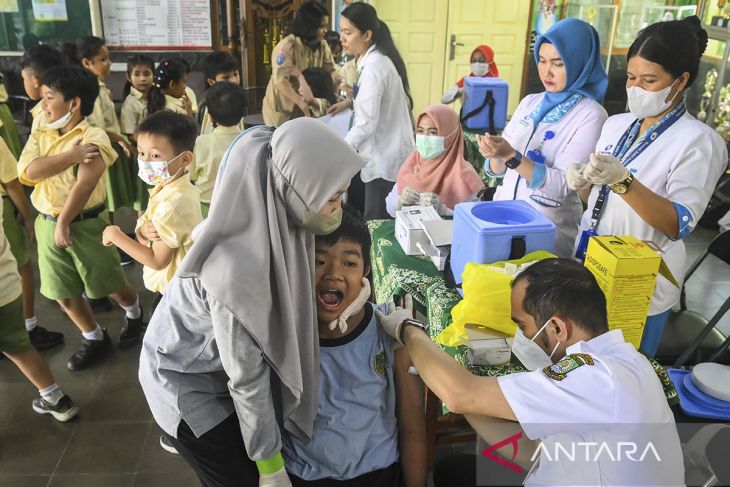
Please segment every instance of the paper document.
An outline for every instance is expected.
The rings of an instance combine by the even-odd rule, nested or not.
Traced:
[[[332,129],[344,138],[348,132],[350,127],[350,122],[352,115],[352,110],[348,108],[334,115],[326,115],[317,119]]]

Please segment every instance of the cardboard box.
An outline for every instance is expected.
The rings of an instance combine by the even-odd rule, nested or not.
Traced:
[[[509,362],[511,357],[511,347],[513,338],[503,333],[481,325],[468,323],[464,325],[468,340],[464,343],[469,349],[467,352],[467,357],[472,365],[483,366],[500,365]]]
[[[430,245],[428,238],[421,225],[421,221],[436,220],[440,220],[441,218],[432,206],[409,206],[396,212],[395,227],[395,235],[397,240],[407,255],[422,255],[421,251],[418,246],[419,242],[423,246]]]
[[[621,329],[627,342],[639,347],[658,272],[675,285],[680,287],[660,255],[649,245],[631,236],[600,236],[590,238],[584,265],[595,277],[600,287],[606,295],[609,325],[609,329]]]

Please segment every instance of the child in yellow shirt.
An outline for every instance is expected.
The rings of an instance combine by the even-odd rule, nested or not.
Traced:
[[[18,179],[17,162],[4,142],[0,138],[0,192],[3,207],[0,213],[2,217],[4,234],[8,241],[21,278],[23,290],[23,311],[26,329],[30,337],[32,345],[39,350],[44,350],[63,344],[63,334],[55,331],[50,331],[39,325],[34,311],[35,301],[35,284],[31,259],[31,252],[28,243],[35,238],[33,220],[25,191]]]
[[[207,217],[220,162],[227,149],[235,137],[241,133],[239,123],[245,112],[247,103],[245,91],[239,86],[229,82],[218,82],[210,87],[206,95],[207,104],[206,108],[212,127],[211,133],[200,135],[195,143],[193,163],[191,167],[191,178],[200,192],[200,202],[203,218]]]
[[[103,245],[116,245],[144,266],[143,275],[145,285],[150,291],[162,293],[174,275],[180,263],[192,244],[192,231],[202,220],[198,190],[190,183],[190,175],[186,170],[193,158],[193,150],[198,127],[192,118],[164,109],[148,117],[139,125],[136,132],[140,167],[139,176],[148,184],[156,184],[150,193],[149,207],[137,223],[137,240],[131,239],[118,226],[107,226],[103,234]],[[159,240],[148,240],[140,229],[150,222],[159,236]]]
[[[67,44],[65,48],[70,61],[75,61],[98,78],[99,94],[94,103],[93,111],[87,118],[87,122],[93,127],[100,128],[106,132],[118,157],[115,163],[109,167],[107,182],[107,202],[110,218],[113,222],[113,213],[119,208],[126,206],[132,208],[135,200],[135,176],[136,168],[132,166],[132,154],[130,145],[122,134],[111,93],[104,81],[111,68],[111,62],[108,49],[103,39],[93,36],[87,36],[78,39],[75,44]]]
[[[21,280],[17,272],[17,265],[10,249],[10,245],[4,234],[3,225],[0,223],[0,352],[12,360],[26,377],[38,389],[40,396],[32,401],[32,407],[38,414],[49,414],[59,421],[65,422],[73,418],[79,410],[69,396],[63,392],[56,382],[46,361],[32,345],[23,323],[23,308]]]
[[[125,312],[126,325],[120,335],[120,348],[126,348],[139,341],[143,330],[142,312],[136,290],[127,282],[122,271],[118,253],[102,244],[102,232],[107,223],[105,216],[106,187],[105,172],[117,157],[105,132],[88,124],[84,118],[91,114],[99,88],[98,82],[89,71],[75,66],[60,66],[47,71],[42,79],[43,107],[48,123],[31,134],[18,162],[18,172],[21,183],[34,186],[31,201],[39,214],[35,222],[42,295],[58,302],[83,334],[82,347],[68,360],[67,367],[72,370],[84,369],[112,351],[112,346],[107,332],[99,326],[88,303],[82,297],[83,291],[91,299],[108,296],[118,302]]]
[[[135,55],[128,58],[127,63],[126,84],[124,90],[124,94],[125,98],[121,108],[121,113],[120,120],[122,133],[127,136],[131,140],[136,143],[136,138],[135,133],[137,126],[147,117],[147,96],[149,91],[152,86],[155,67],[153,59],[145,55]]]
[[[43,75],[49,70],[64,63],[62,53],[57,49],[45,44],[41,44],[30,47],[26,50],[23,55],[20,62],[21,75],[26,93],[31,100],[36,101],[40,100],[42,96],[41,89],[41,80]],[[33,118],[31,132],[40,126],[45,126],[45,115],[40,102],[36,103],[29,111]]]
[[[216,83],[221,82],[229,82],[234,84],[240,86],[240,71],[237,62],[230,53],[217,51],[210,54],[206,57],[204,65],[204,72],[208,89]],[[201,105],[201,111],[199,120],[201,127],[200,134],[210,134],[213,130],[213,122],[209,114],[207,107],[208,92],[206,92],[205,98]],[[240,133],[245,129],[243,117],[236,123]]]
[[[155,66],[152,58],[145,55],[135,55],[128,58],[126,80],[124,91],[125,98],[121,108],[120,122],[122,133],[126,136],[136,145],[135,129],[148,116],[147,97],[153,81]],[[134,207],[140,216],[147,207],[149,196],[149,187],[138,178],[133,176],[135,185],[135,200]],[[134,159],[131,166],[138,170]]]
[[[193,91],[186,85],[190,69],[189,63],[180,58],[173,58],[161,61],[154,72],[153,83],[148,94],[148,115],[164,109],[169,110],[195,118],[198,111],[197,100]]]

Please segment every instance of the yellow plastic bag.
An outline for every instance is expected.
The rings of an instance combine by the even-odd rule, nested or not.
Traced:
[[[507,263],[518,265],[554,257],[556,256],[546,251],[536,251],[516,260],[486,264],[467,263],[463,273],[463,289],[464,297],[452,310],[452,324],[443,330],[435,339],[439,343],[448,346],[460,346],[466,338],[465,324],[469,323],[481,325],[514,336],[517,326],[511,319],[511,282],[514,277],[493,269],[494,267],[505,268]]]

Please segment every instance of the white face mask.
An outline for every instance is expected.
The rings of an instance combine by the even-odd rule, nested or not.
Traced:
[[[642,120],[648,117],[653,117],[658,115],[667,110],[674,101],[679,92],[678,90],[669,102],[665,101],[672,89],[679,79],[679,77],[673,84],[659,91],[655,92],[648,91],[638,86],[633,86],[626,89],[628,100],[629,110],[637,119]]]
[[[489,71],[489,64],[491,63],[471,63],[471,72],[472,72],[474,76],[482,77],[486,75]]]
[[[69,110],[69,112],[55,121],[46,124],[47,128],[59,130],[65,127],[69,122],[73,115],[73,112]]]
[[[167,183],[175,177],[180,171],[176,172],[173,176],[169,174],[169,164],[184,153],[179,154],[169,161],[146,161],[138,160],[138,175],[140,179],[149,185],[154,185]]]
[[[546,327],[550,323],[549,319],[530,340],[527,338],[519,327],[516,332],[512,347],[512,352],[528,370],[533,371],[547,367],[553,364],[551,358],[561,343],[558,342],[549,356],[540,346],[535,343],[535,339]]]

